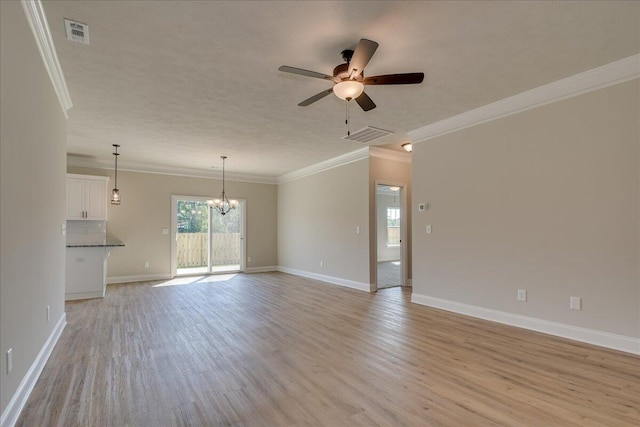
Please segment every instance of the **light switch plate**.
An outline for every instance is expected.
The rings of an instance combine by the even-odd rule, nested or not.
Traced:
[[[426,234],[432,234],[432,226],[430,225],[426,225]]]
[[[570,309],[577,310],[581,310],[581,297],[570,296]]]
[[[167,228],[162,228],[162,234],[164,235],[168,235],[169,233],[169,229]]]
[[[526,290],[518,289],[517,294],[517,300],[520,301],[526,301],[527,299],[527,292]]]

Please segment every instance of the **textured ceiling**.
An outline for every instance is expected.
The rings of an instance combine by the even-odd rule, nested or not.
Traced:
[[[344,102],[331,95],[304,109],[296,103],[331,86],[330,82],[278,72],[282,64],[330,74],[341,61],[340,52],[366,37],[381,44],[365,71],[367,75],[423,71],[426,76],[422,85],[366,87],[378,108],[365,113],[354,104],[349,111],[352,132],[368,125],[396,132],[373,143],[396,146],[407,140],[407,132],[483,105],[640,52],[640,2],[545,2],[541,1],[485,2],[401,2],[137,1],[44,1],[44,7],[74,107],[68,113],[68,152],[93,161],[111,161],[112,143],[120,143],[120,163],[127,168],[174,167],[206,172],[220,166],[220,154],[228,155],[227,171],[273,177],[361,148],[363,144],[340,139],[346,134]],[[87,46],[65,40],[63,17],[88,24],[91,44]]]

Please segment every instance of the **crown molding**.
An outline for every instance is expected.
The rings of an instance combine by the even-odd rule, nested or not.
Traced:
[[[144,165],[129,163],[118,160],[118,170],[130,172],[159,174],[222,180],[222,172],[213,170],[210,171],[187,168],[175,167],[156,165]],[[113,163],[108,161],[95,158],[67,154],[67,166],[113,170]],[[225,179],[229,181],[244,182],[266,184],[276,184],[276,177],[236,173],[225,171]]]
[[[407,163],[411,163],[411,154],[405,153],[373,146],[368,146],[321,162],[304,168],[281,175],[277,179],[278,184],[289,182],[322,172],[327,170],[371,157],[375,157],[379,158]]]
[[[406,163],[411,163],[411,154],[407,152],[403,152],[381,148],[375,146],[371,146],[369,152],[370,156],[384,159]]]
[[[368,158],[369,156],[370,147],[369,146],[341,155],[318,163],[298,170],[287,173],[277,177],[277,183],[280,184],[296,180],[334,168]]]
[[[73,106],[62,69],[60,65],[42,4],[40,0],[21,0],[22,6],[31,29],[42,58],[44,66],[48,73],[61,106],[65,117],[68,118],[67,111]]]
[[[446,134],[528,110],[565,99],[632,80],[640,77],[640,53],[548,84],[547,84],[463,113],[408,132],[413,143],[420,143]]]

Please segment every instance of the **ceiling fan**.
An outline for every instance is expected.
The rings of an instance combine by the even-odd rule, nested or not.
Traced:
[[[365,112],[371,110],[377,106],[373,101],[364,91],[364,85],[384,85],[417,84],[422,82],[424,78],[424,73],[409,73],[384,75],[365,77],[363,72],[378,47],[378,43],[367,39],[361,39],[356,47],[355,51],[350,49],[342,51],[342,56],[345,62],[335,67],[332,76],[308,70],[287,66],[280,66],[279,71],[332,81],[334,86],[315,95],[299,103],[298,106],[307,106],[323,98],[333,92],[338,97],[347,101],[354,99]]]

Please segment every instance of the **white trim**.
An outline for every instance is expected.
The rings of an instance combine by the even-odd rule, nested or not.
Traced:
[[[329,159],[307,167],[291,172],[282,175],[277,178],[277,183],[280,184],[296,180],[322,172],[326,171],[333,168],[341,166],[361,160],[369,158],[369,147],[364,147],[364,148]]]
[[[369,149],[369,153],[371,157],[375,157],[384,159],[406,163],[411,163],[411,154],[407,152],[403,152],[386,149],[375,146],[371,146]]]
[[[555,322],[471,305],[424,295],[413,292],[411,298],[411,302],[474,317],[561,337],[586,343],[635,354],[640,354],[640,339]]]
[[[61,335],[66,325],[66,313],[63,312],[48,338],[32,364],[20,383],[12,398],[0,417],[0,427],[13,427],[16,422],[46,363]]]
[[[640,53],[554,82],[553,82],[460,114],[425,126],[408,132],[413,143],[422,142],[466,128],[572,97],[635,79],[640,77]]]
[[[107,278],[107,284],[114,284],[136,282],[152,281],[161,280],[169,280],[173,277],[169,274],[143,274],[145,275],[121,276],[116,276]]]
[[[118,165],[118,171],[124,171],[142,173],[148,173],[166,175],[191,177],[222,180],[222,172],[217,170],[202,170],[169,166],[165,166],[146,164],[137,164],[119,160]],[[106,160],[83,156],[67,154],[67,166],[113,170],[113,164],[110,160]],[[268,176],[245,174],[229,172],[225,172],[225,181],[243,182],[267,184],[277,184],[276,178]]]
[[[68,118],[67,111],[73,106],[62,69],[60,65],[42,4],[40,0],[21,0],[21,3],[42,58],[44,66],[51,80],[63,111],[66,118]]]
[[[383,262],[387,262],[402,261],[397,257],[386,257],[382,258],[378,258],[377,261],[378,263]],[[398,245],[391,245],[393,246],[387,245],[387,247],[395,247],[400,248],[400,247],[399,243]]]
[[[401,242],[399,246],[400,250],[401,272],[401,286],[406,286],[408,275],[408,241],[409,225],[407,219],[407,183],[379,180],[374,180],[374,226],[371,232],[371,241],[376,243],[370,249],[370,263],[375,264],[375,268],[371,270],[372,279],[371,290],[377,290],[378,274],[377,262],[381,262],[378,259],[378,232],[377,228],[378,220],[378,186],[395,186],[400,188],[399,193],[400,201],[399,205],[400,211],[400,238]]]
[[[377,147],[365,147],[360,149],[277,177],[227,172],[224,178],[228,181],[271,184],[280,184],[299,179],[341,166],[371,157],[380,158],[407,163],[411,163],[411,157],[410,153],[404,153]],[[222,180],[222,171],[210,170],[212,171],[159,165],[130,163],[119,161],[118,166],[119,171],[159,174]],[[67,166],[110,170],[114,167],[111,160],[107,160],[72,154],[67,154]]]
[[[249,274],[257,273],[270,272],[274,272],[279,271],[277,266],[262,266],[258,267],[249,267],[244,270],[244,273]]]
[[[65,296],[65,301],[77,300],[97,298],[101,298],[105,296],[105,290],[101,290],[99,291],[82,292],[66,293]]]
[[[332,276],[328,276],[311,272],[290,268],[281,266],[277,266],[277,271],[285,273],[322,281],[333,284],[350,288],[368,292],[372,291],[368,283],[359,282]]]

